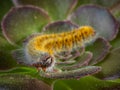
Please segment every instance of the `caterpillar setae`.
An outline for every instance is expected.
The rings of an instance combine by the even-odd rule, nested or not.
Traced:
[[[29,65],[36,66],[34,67],[41,68],[46,71],[52,71],[52,69],[54,66],[56,61],[55,58],[55,54],[59,53],[63,51],[68,51],[66,50],[73,51],[71,50],[76,49],[80,47],[85,46],[86,43],[90,43],[96,35],[95,30],[90,26],[83,26],[66,32],[58,33],[46,34],[42,34],[34,35],[27,40],[24,46],[24,48],[21,52],[21,50],[19,50],[19,53],[22,53],[22,58],[20,58],[18,59],[22,61],[20,62],[23,62]],[[17,53],[15,53],[17,56],[18,50]],[[22,60],[24,57],[24,61]]]

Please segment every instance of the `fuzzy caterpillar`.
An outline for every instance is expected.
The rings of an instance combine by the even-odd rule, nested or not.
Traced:
[[[48,34],[37,36],[30,40],[30,42],[28,44],[29,53],[34,54],[34,51],[43,52],[47,52],[51,55],[55,55],[53,54],[61,51],[64,50],[72,50],[72,48],[82,47],[80,46],[82,46],[94,36],[95,36],[95,32],[93,28],[89,26],[85,26],[68,32],[66,32],[55,34]]]
[[[27,63],[30,64],[38,68],[40,67],[41,68],[47,70],[45,69],[49,69],[46,71],[51,71],[51,70],[53,67],[55,63],[55,57],[54,55],[62,51],[68,50],[71,51],[75,48],[75,49],[80,47],[85,46],[86,43],[88,42],[88,43],[96,36],[95,32],[93,28],[89,26],[83,26],[79,28],[78,28],[65,32],[60,33],[48,34],[37,35],[29,39],[25,45],[24,54],[26,55],[24,55],[27,60],[31,63]]]

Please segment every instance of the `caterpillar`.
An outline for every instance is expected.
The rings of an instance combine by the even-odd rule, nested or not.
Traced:
[[[80,47],[85,46],[86,43],[90,43],[96,35],[95,30],[90,26],[83,26],[66,32],[58,33],[46,34],[42,34],[34,35],[27,40],[24,46],[24,49],[22,50],[22,54],[24,53],[23,57],[24,59],[24,63],[32,65],[38,68],[41,68],[46,71],[52,71],[52,69],[54,66],[56,62],[55,58],[55,54],[57,54],[63,51],[68,51],[66,50],[73,51],[71,50],[76,49]],[[17,53],[14,54],[17,54],[18,52],[17,50]],[[20,49],[19,51],[20,54]],[[21,61],[22,63],[22,60]]]

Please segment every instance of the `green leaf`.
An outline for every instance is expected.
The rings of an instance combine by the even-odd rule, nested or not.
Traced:
[[[0,89],[5,90],[35,90],[33,89],[38,90],[51,90],[52,88],[52,87],[42,81],[38,80],[27,75],[13,74],[8,74],[4,75],[0,75]]]
[[[111,8],[110,10],[111,12],[116,18],[119,22],[120,24],[120,2],[118,3]]]
[[[9,10],[13,5],[13,4],[11,0],[1,0],[0,3],[0,23],[1,23],[3,16],[4,18],[5,12],[6,14]],[[0,26],[0,36],[2,36],[3,37],[1,30],[2,31]]]
[[[95,4],[95,5],[100,5],[107,8],[110,8],[120,2],[119,0],[112,0],[109,2],[109,0],[78,0],[77,7],[79,7],[80,5],[83,5],[83,4]],[[108,3],[109,2],[109,3]]]
[[[0,3],[0,23],[4,15],[8,10],[9,12],[9,10],[13,5],[12,1],[10,0],[1,0]]]
[[[46,12],[45,12],[40,8],[32,6],[22,6],[20,7],[12,8],[7,14],[5,18],[3,19],[2,24],[2,28],[4,35],[11,44],[13,44],[17,43],[17,44],[22,42],[24,38],[25,39],[28,36],[34,33],[40,32],[43,26],[49,22],[50,20],[50,19]]]
[[[8,69],[13,67],[16,66],[16,62],[15,61],[12,57],[11,52],[11,50],[15,49],[17,47],[14,47],[7,42],[7,40],[6,40],[2,37],[0,37],[0,70]]]
[[[115,79],[120,77],[120,47],[118,48],[113,49],[110,53],[110,54],[103,60],[104,61],[99,64],[98,65],[102,67],[101,73],[100,71],[96,76],[103,79],[109,79],[107,80],[111,79]]]
[[[99,72],[100,70],[101,72],[101,67],[97,66],[85,66],[87,67],[80,68],[73,70],[66,71],[53,73],[49,73],[49,74],[44,72],[40,74],[41,76],[42,77],[54,79],[79,79],[79,78],[94,74]]]
[[[83,54],[75,59],[77,61],[72,65],[68,66],[66,65],[60,68],[63,70],[72,70],[80,68],[84,66],[87,66],[92,58],[93,54],[90,52],[84,52]]]
[[[102,7],[94,5],[83,5],[85,6],[78,7],[76,11],[73,12],[71,16],[69,16],[69,18],[67,19],[69,19],[80,26],[88,25],[92,26],[98,35],[99,36],[103,37],[108,40],[110,41],[114,39],[117,34],[118,30],[119,27],[117,22],[110,12],[106,9]]]
[[[22,67],[16,67],[8,70],[0,71],[0,74],[9,74],[13,73],[12,74],[14,73],[19,74],[17,73],[22,74],[27,74],[28,73],[33,74],[37,73],[37,70],[34,68],[26,67],[20,66]]]
[[[63,90],[105,90],[103,88],[111,88],[117,86],[119,86],[120,85],[120,81],[117,81],[117,82],[113,80],[114,81],[110,81],[100,80],[96,78],[91,76],[87,76],[87,77],[80,78],[79,80],[60,80],[56,81],[56,83],[54,85],[54,90],[61,90],[61,86]],[[108,90],[110,89],[106,89]]]
[[[52,85],[54,81],[53,79],[48,79],[40,76],[41,73],[38,72],[36,68],[30,67],[20,66],[16,66],[16,67],[6,70],[0,71],[0,75],[17,75],[15,74],[20,75],[25,75],[23,76],[28,75],[39,80],[41,80],[50,85]]]
[[[21,5],[33,5],[38,6],[42,8],[47,11],[50,16],[51,16],[53,20],[61,20],[65,19],[68,15],[68,14],[72,12],[72,11],[76,5],[77,4],[77,0],[13,0],[13,1],[16,6]]]
[[[57,22],[50,23],[44,27],[44,28],[43,32],[46,33],[50,34],[53,33],[60,33],[70,31],[76,28],[78,28],[78,26],[74,24],[69,21],[55,21]]]
[[[93,57],[90,61],[89,65],[93,65],[103,60],[109,52],[111,47],[111,46],[108,41],[102,38],[97,38],[96,41],[86,48],[86,50],[92,52],[93,53]]]
[[[120,28],[116,38],[112,41],[110,42],[112,45],[112,49],[117,48],[120,46]]]

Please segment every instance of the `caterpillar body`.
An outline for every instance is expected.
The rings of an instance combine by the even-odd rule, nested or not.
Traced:
[[[76,49],[80,47],[85,46],[85,44],[90,42],[91,41],[92,41],[96,34],[95,35],[95,31],[92,27],[88,26],[83,26],[79,28],[78,28],[65,32],[60,33],[44,34],[40,35],[36,35],[30,38],[26,43],[24,47],[23,53],[24,51],[24,58],[25,58],[24,60],[26,59],[26,61],[27,62],[23,61],[24,62],[28,64],[30,64],[38,68],[42,68],[44,70],[48,71],[52,71],[53,66],[54,66],[56,61],[55,58],[55,54],[57,54],[63,51],[73,51],[71,50]]]

